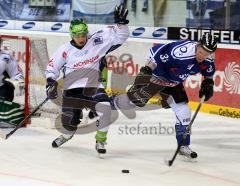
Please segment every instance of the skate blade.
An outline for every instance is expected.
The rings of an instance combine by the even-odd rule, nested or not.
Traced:
[[[182,161],[192,163],[196,163],[197,162],[197,158],[193,158],[183,155],[178,156],[180,157]]]
[[[104,159],[104,155],[106,154],[98,153],[98,158],[100,159]]]

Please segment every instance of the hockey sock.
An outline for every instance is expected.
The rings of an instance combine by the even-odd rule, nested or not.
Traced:
[[[97,132],[95,136],[96,141],[99,142],[106,142],[107,138],[107,132],[102,132],[104,131],[97,130]]]
[[[185,133],[186,127],[189,125],[185,125],[177,124],[175,126],[176,133],[176,137],[178,144],[181,144],[181,142],[183,138],[183,134]],[[187,134],[186,138],[185,143],[182,144],[183,145],[190,145],[190,134]]]

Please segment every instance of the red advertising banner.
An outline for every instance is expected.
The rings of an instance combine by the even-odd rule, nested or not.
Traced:
[[[226,49],[218,48],[215,54],[215,59],[216,71],[214,77],[215,84],[214,87],[214,96],[206,103],[224,107],[228,107],[240,109],[240,50],[232,49]],[[190,101],[199,101],[198,93],[202,77],[201,75],[197,75],[189,77],[186,81],[185,85]]]

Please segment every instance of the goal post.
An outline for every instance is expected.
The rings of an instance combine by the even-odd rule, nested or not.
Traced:
[[[46,38],[40,38],[36,37],[36,38],[22,36],[4,35],[0,35],[1,45],[1,49],[9,52],[18,63],[22,70],[24,75],[25,81],[25,92],[23,96],[14,96],[14,102],[24,105],[24,116],[28,115],[31,111],[35,107],[43,100],[46,98],[46,93],[45,88],[46,84],[45,77],[44,73],[49,60]],[[45,104],[43,108],[35,115],[35,117],[40,116],[49,118],[54,121],[56,117],[58,113],[59,115],[61,100],[58,105],[50,101]],[[29,123],[30,121],[26,122]]]
[[[21,62],[24,64],[20,65],[23,70],[24,74],[25,83],[24,100],[24,115],[26,116],[28,115],[30,111],[29,110],[29,68],[31,52],[30,47],[30,41],[28,37],[21,36],[5,35],[0,35],[1,49],[2,50],[6,50],[10,52],[10,53],[14,58],[16,61],[16,56],[18,53],[19,52],[23,52],[23,50],[25,54],[24,61]],[[14,41],[17,41],[23,44],[22,47],[19,48],[19,47],[13,45]],[[26,124],[30,122],[28,121],[27,121]],[[22,48],[22,50],[18,50],[21,48]],[[20,63],[19,62],[19,61],[16,62]]]

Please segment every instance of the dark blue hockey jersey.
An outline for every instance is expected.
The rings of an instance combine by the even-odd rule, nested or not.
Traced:
[[[215,69],[214,60],[212,56],[209,57],[201,63],[198,63],[196,59],[196,49],[197,43],[187,40],[181,41],[174,42],[164,45],[159,44],[151,48],[147,57],[149,61],[156,63],[156,67],[153,72],[153,78],[155,83],[167,86],[175,86],[178,84],[183,82],[188,76],[193,75],[199,73],[206,77],[214,75]]]

